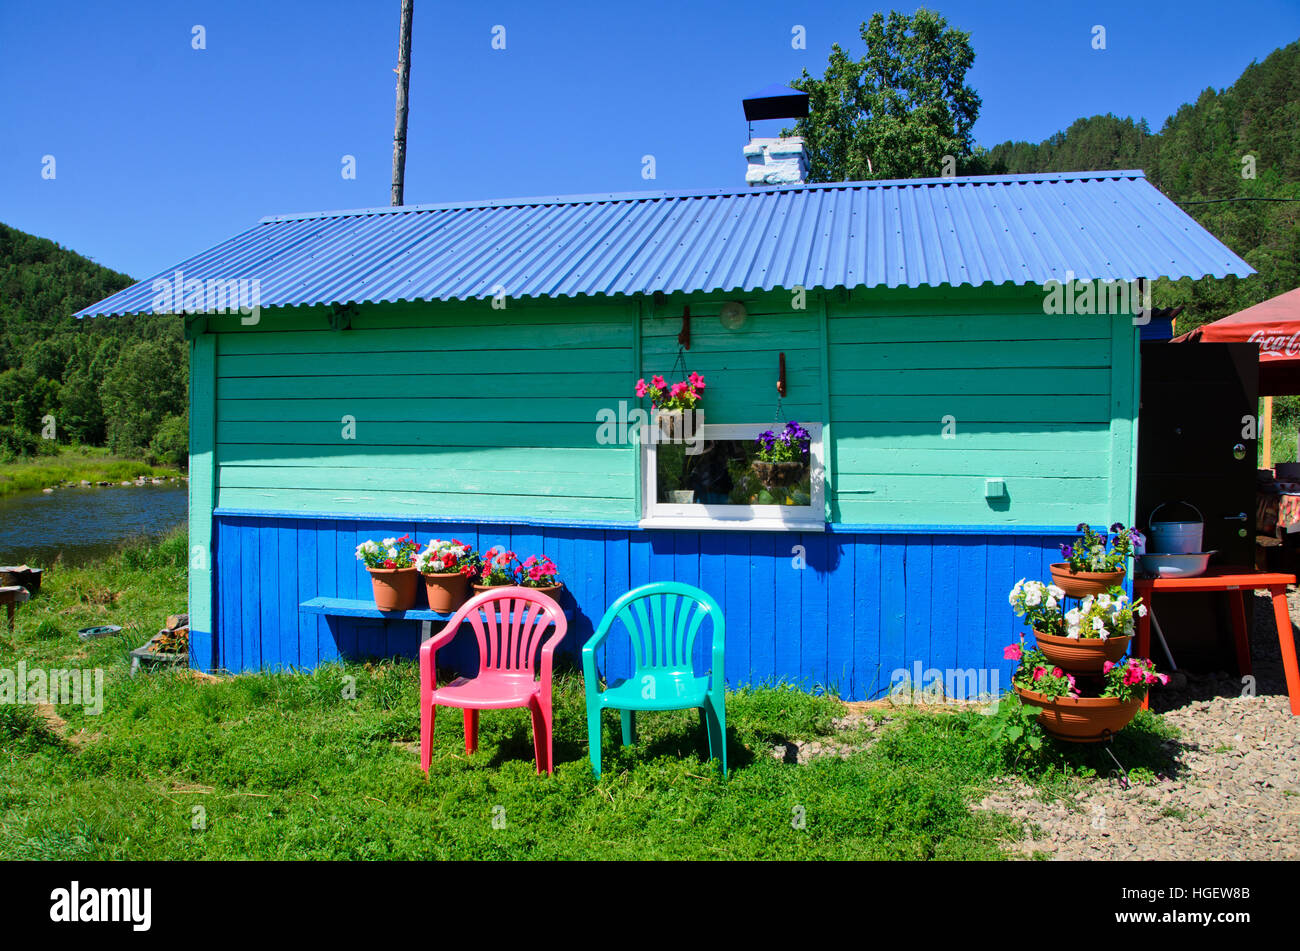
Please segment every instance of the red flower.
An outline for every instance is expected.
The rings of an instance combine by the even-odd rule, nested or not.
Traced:
[[[399,566],[394,561],[390,559],[386,559],[383,564],[384,569],[395,569]]]

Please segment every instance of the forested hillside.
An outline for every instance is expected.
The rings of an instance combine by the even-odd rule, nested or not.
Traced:
[[[1183,106],[1154,134],[1144,123],[1108,115],[1076,120],[1068,129],[1040,143],[1007,142],[990,149],[984,157],[989,173],[1143,168],[1151,182],[1251,264],[1260,273],[1247,279],[1160,282],[1155,291],[1157,306],[1188,304],[1188,311],[1177,320],[1180,331],[1212,321],[1300,285],[1300,44],[1299,40],[1273,52],[1263,62],[1251,64],[1233,85],[1221,91],[1206,89],[1195,102]]]
[[[132,278],[105,268],[46,239],[0,224],[0,458],[54,451],[55,444],[107,445],[118,453],[153,457],[168,464],[185,461],[188,369],[182,328],[178,319],[146,317],[108,318],[77,321],[70,316],[77,310],[133,283]]]

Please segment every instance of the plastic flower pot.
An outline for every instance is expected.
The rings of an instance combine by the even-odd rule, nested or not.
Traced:
[[[1038,722],[1049,735],[1061,740],[1078,743],[1101,742],[1126,727],[1141,707],[1145,695],[1126,701],[1111,697],[1068,697],[1052,698],[1016,685],[1014,689],[1024,702],[1040,708]]]
[[[1107,572],[1072,572],[1068,562],[1051,564],[1050,569],[1053,582],[1069,596],[1079,598],[1106,593],[1110,588],[1122,583],[1126,573],[1125,567]]]
[[[1034,634],[1039,650],[1055,665],[1075,674],[1102,674],[1106,661],[1117,662],[1126,654],[1131,636],[1113,636],[1104,641],[1099,638],[1083,638],[1073,639],[1062,636],[1052,635],[1035,630]]]
[[[366,568],[371,577],[376,607],[381,611],[405,611],[414,607],[418,588],[419,572],[413,567],[397,569]]]
[[[423,575],[430,610],[442,613],[454,613],[469,597],[469,577],[459,572],[431,573]]]

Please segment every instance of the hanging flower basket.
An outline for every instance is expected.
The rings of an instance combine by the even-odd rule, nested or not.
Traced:
[[[787,487],[796,485],[800,480],[807,467],[804,462],[768,462],[755,460],[751,464],[754,474],[766,488]]]

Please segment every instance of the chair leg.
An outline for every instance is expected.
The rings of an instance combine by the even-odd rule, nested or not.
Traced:
[[[628,746],[635,745],[637,741],[636,724],[635,719],[635,711],[629,710],[620,710],[620,714],[622,730],[622,741],[624,746]]]
[[[472,754],[477,750],[478,740],[479,710],[466,708],[464,712],[465,742],[466,754]]]
[[[426,701],[422,706],[421,716],[420,755],[421,768],[428,775],[431,763],[431,747],[435,724],[436,707]]]
[[[542,705],[538,698],[534,698],[530,703],[529,708],[531,714],[535,751],[537,774],[551,773],[550,746],[551,736],[548,712]]]
[[[725,701],[715,699],[713,695],[709,694],[705,696],[710,730],[710,752],[711,758],[720,760],[724,779],[728,775],[726,739]]]
[[[715,756],[713,731],[706,698],[705,704],[698,708],[701,730],[704,734],[706,738],[710,760]]]
[[[587,717],[588,723],[589,755],[595,778],[599,780],[601,773],[601,707],[588,703]]]

